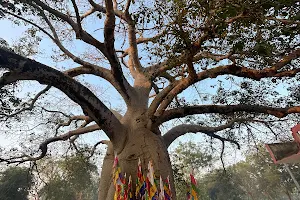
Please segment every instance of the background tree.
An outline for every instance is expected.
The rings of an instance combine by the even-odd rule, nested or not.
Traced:
[[[56,46],[50,58],[56,61],[69,61],[69,65],[53,67],[19,55],[5,48],[0,48],[0,68],[4,70],[0,80],[1,96],[5,97],[1,102],[0,118],[7,127],[17,121],[22,121],[21,115],[25,113],[38,116],[47,112],[53,115],[45,122],[48,134],[43,134],[41,130],[28,134],[31,141],[40,141],[39,151],[34,151],[25,144],[23,152],[17,151],[12,157],[2,156],[1,162],[11,163],[40,160],[48,153],[48,145],[56,142],[70,140],[76,147],[76,140],[86,133],[101,129],[109,139],[109,150],[104,160],[100,185],[99,200],[112,199],[113,185],[110,172],[114,153],[118,155],[122,171],[132,175],[135,181],[137,160],[141,158],[144,167],[149,160],[153,160],[156,174],[165,177],[173,173],[167,149],[170,144],[179,137],[187,133],[202,133],[212,139],[221,140],[223,154],[225,141],[236,145],[250,138],[255,139],[255,128],[265,126],[275,139],[278,135],[276,127],[282,127],[282,120],[292,120],[300,112],[298,88],[300,51],[299,44],[299,2],[291,0],[264,1],[193,1],[128,1],[108,0],[98,2],[91,0],[83,1],[1,0],[0,15],[18,24],[27,24],[29,28],[21,42],[23,49],[17,50],[25,56],[34,56],[37,52],[34,44],[40,42],[42,35],[50,39]],[[109,107],[96,91],[88,84],[77,76],[93,75],[100,79],[104,79],[118,94],[126,108],[122,115]],[[35,81],[47,86],[31,98],[22,98],[23,102],[18,102],[18,106],[11,106],[14,102],[9,96],[16,96],[18,85],[11,84],[28,80]],[[47,104],[47,98],[58,91],[52,88],[57,89],[78,105],[76,115],[71,111],[77,108]],[[170,121],[184,117],[188,118],[166,131],[161,128]],[[45,103],[36,104],[42,95],[45,99]],[[197,116],[197,120],[191,120],[186,116]],[[174,181],[171,175],[171,185],[174,192]]]
[[[210,173],[206,174],[203,178],[199,180],[200,186],[202,183],[210,199],[283,199],[291,199],[296,198],[297,194],[296,187],[286,169],[281,165],[275,165],[264,147],[260,146],[259,148],[248,152],[246,159],[226,168],[226,171],[218,169],[214,170]],[[290,165],[297,180],[300,180],[298,169],[299,168],[299,164]]]
[[[236,176],[240,177],[238,185],[240,185],[249,196],[253,199],[291,199],[293,195],[296,191],[296,187],[289,174],[283,165],[275,165],[272,160],[269,154],[263,146],[259,146],[258,149],[250,150],[246,157],[246,159],[244,162],[240,162],[234,165],[233,169]],[[290,164],[289,167],[298,181],[300,180],[298,169],[300,164]]]
[[[256,148],[253,147],[247,151],[246,158],[244,161],[240,161],[223,169],[218,165],[211,165],[216,162],[211,153],[207,155],[207,151],[200,144],[189,141],[185,143],[179,143],[178,147],[172,152],[171,157],[174,174],[177,197],[180,199],[186,199],[187,185],[189,181],[189,174],[193,168],[198,182],[198,188],[201,190],[200,195],[201,199],[225,200],[226,199],[255,199],[259,200],[268,199],[293,199],[297,197],[298,193],[295,185],[290,176],[283,165],[275,165],[265,147],[260,145]],[[299,171],[299,164],[290,164],[289,167],[298,181],[300,180]],[[204,170],[208,165],[210,170]]]
[[[81,154],[76,154],[78,155],[69,156],[64,159],[54,160],[44,163],[37,163],[37,167],[38,177],[44,182],[42,187],[38,193],[41,198],[47,200],[53,200],[57,199],[64,200],[93,200],[98,198],[98,194],[97,185],[98,180],[96,176],[97,174],[97,167],[93,164],[91,162],[88,157]]]
[[[213,200],[222,199],[245,199],[244,192],[238,184],[240,184],[236,181],[239,177],[235,172],[231,170],[231,167],[226,168],[226,172],[218,166],[213,166],[213,164],[216,160],[216,158],[198,143],[192,142],[191,141],[184,143],[179,143],[178,147],[176,147],[171,157],[174,175],[175,182],[175,186],[178,199],[185,199],[187,194],[187,187],[190,183],[190,179],[189,175],[192,171],[196,177],[198,181],[198,185],[197,186],[200,192],[200,196],[202,200],[215,199]],[[206,170],[209,168],[211,170]],[[249,177],[244,178],[248,179]]]
[[[175,149],[171,155],[172,166],[174,177],[176,193],[178,199],[185,199],[187,194],[187,187],[190,183],[190,179],[189,174],[192,173],[197,177],[203,176],[203,174],[207,173],[207,168],[212,166],[212,162],[215,160],[212,155],[205,151],[205,149],[199,144],[189,141],[190,142],[180,143]],[[206,192],[199,184],[199,188],[201,192],[201,196]]]
[[[15,199],[22,200],[27,200],[28,198],[29,191],[31,187],[32,183],[32,176],[28,168],[14,167],[10,167],[0,173],[0,199],[11,200],[17,200]]]
[[[204,181],[207,191],[208,197],[210,197],[206,199],[219,200],[223,200],[227,199],[238,200],[246,199],[245,193],[235,180],[238,176],[230,171],[231,170],[227,170],[226,172],[222,169],[217,169],[219,170],[215,170],[211,173],[206,175],[203,181]],[[204,184],[201,180],[199,184]]]

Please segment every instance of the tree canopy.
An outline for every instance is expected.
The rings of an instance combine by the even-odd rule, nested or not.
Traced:
[[[133,174],[138,158],[142,156],[142,162],[146,165],[150,159],[154,160],[154,168],[162,174],[171,174],[172,170],[167,149],[174,140],[187,133],[202,133],[207,140],[216,139],[221,142],[221,152],[223,156],[225,143],[230,142],[238,148],[247,140],[283,138],[282,131],[296,120],[300,111],[299,100],[299,82],[300,30],[299,0],[245,0],[241,1],[201,0],[127,1],[111,0],[98,1],[90,0],[83,1],[43,0],[0,0],[0,17],[21,26],[28,28],[17,44],[8,48],[0,47],[0,67],[1,71],[0,84],[0,121],[7,127],[13,126],[17,122],[23,123],[25,117],[35,116],[35,123],[42,124],[46,131],[20,131],[28,136],[29,140],[21,145],[23,150],[17,149],[17,154],[0,157],[0,162],[15,163],[39,160],[49,153],[50,144],[69,140],[72,147],[76,150],[79,140],[90,132],[102,130],[110,142],[95,142],[95,148],[100,144],[110,145],[105,161],[108,170],[112,164],[112,153],[119,156],[121,165],[128,173]],[[21,84],[25,81],[35,81],[44,86],[39,92],[29,92],[29,96],[18,96],[18,91],[26,91]],[[62,105],[61,101],[52,102],[53,96],[62,95],[74,106]],[[47,43],[46,61],[41,59],[38,44]],[[111,89],[105,99],[96,88],[103,85]],[[28,148],[29,141],[34,141],[40,148]],[[117,110],[115,99],[120,100],[121,110]],[[99,199],[110,199],[106,194]],[[111,180],[108,174],[104,180]],[[1,42],[2,46],[7,46],[6,42]],[[174,188],[172,176],[171,184]]]

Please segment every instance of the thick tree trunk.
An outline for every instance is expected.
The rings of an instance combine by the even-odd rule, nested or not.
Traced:
[[[132,180],[133,192],[135,193],[137,174],[138,160],[141,160],[143,172],[146,177],[147,174],[149,161],[152,160],[155,173],[157,179],[160,175],[165,180],[169,175],[170,179],[170,183],[173,195],[173,199],[175,199],[175,190],[172,169],[168,152],[162,136],[149,130],[147,127],[149,120],[147,112],[148,102],[148,98],[151,86],[150,82],[143,76],[138,76],[135,81],[135,98],[131,100],[131,104],[123,118],[120,120],[124,128],[123,130],[119,130],[121,134],[119,135],[126,135],[125,143],[115,145],[118,140],[114,141],[113,146],[108,148],[107,154],[104,160],[100,183],[99,196],[99,200],[113,200],[114,192],[114,187],[112,179],[112,174],[113,158],[115,154],[118,156],[120,166],[123,174],[126,173],[127,177],[132,176]],[[124,141],[121,137],[119,141]],[[118,136],[118,132],[114,135]]]
[[[140,128],[136,129],[133,129],[129,132],[127,142],[124,147],[122,151],[118,153],[118,158],[122,173],[126,173],[127,177],[132,176],[133,184],[133,191],[135,191],[135,186],[136,182],[137,174],[138,159],[141,159],[144,176],[147,174],[147,167],[150,160],[154,161],[153,162],[156,177],[162,176],[163,179],[166,179],[169,175],[173,194],[175,196],[174,184],[172,170],[168,152],[166,147],[161,136],[157,135],[145,128]],[[107,154],[104,160],[101,176],[99,192],[99,200],[112,200],[114,193],[114,188],[112,180],[112,162],[113,160],[112,149],[108,148]]]

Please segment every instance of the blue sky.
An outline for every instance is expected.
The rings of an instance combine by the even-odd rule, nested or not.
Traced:
[[[12,22],[4,19],[3,19],[1,20],[0,21],[0,25],[2,28],[1,32],[0,33],[0,37],[4,39],[10,44],[15,40],[15,38],[21,37],[20,36],[20,34],[26,30],[26,27],[22,27],[11,23]]]

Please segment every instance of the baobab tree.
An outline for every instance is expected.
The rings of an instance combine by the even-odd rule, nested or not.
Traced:
[[[122,171],[132,175],[135,181],[137,162],[138,158],[146,166],[149,160],[153,161],[156,175],[173,176],[167,147],[179,137],[187,133],[201,133],[225,143],[229,142],[239,146],[238,139],[242,137],[243,131],[239,135],[225,134],[224,130],[237,128],[248,123],[262,123],[271,129],[270,123],[282,118],[286,119],[300,112],[298,89],[295,85],[298,79],[300,50],[299,45],[299,1],[268,0],[208,1],[197,0],[185,1],[167,0],[169,1],[109,0],[98,1],[90,0],[67,1],[57,0],[2,0],[0,11],[2,17],[19,23],[24,22],[31,30],[31,37],[35,37],[39,34],[51,39],[60,51],[53,52],[53,57],[73,60],[73,66],[62,70],[26,57],[6,48],[0,48],[0,67],[4,72],[0,80],[2,102],[1,119],[7,121],[20,113],[32,111],[37,100],[52,88],[57,88],[82,108],[82,116],[67,116],[66,126],[76,121],[82,123],[78,129],[48,138],[39,146],[40,155],[24,155],[19,157],[1,158],[6,163],[33,161],[43,158],[47,153],[48,145],[57,141],[74,140],[80,135],[100,129],[108,136],[109,141],[105,141],[109,147],[104,161],[99,189],[99,200],[112,200],[114,190],[111,171],[114,153],[118,156]],[[98,96],[76,78],[86,74],[92,75],[105,80],[113,87],[124,101],[126,108],[125,114],[120,114],[103,103]],[[32,98],[29,107],[23,107],[13,112],[8,107],[15,100],[10,90],[11,84],[28,80],[36,81],[47,87]],[[187,120],[171,128],[166,133],[159,128],[169,120],[201,115],[203,123],[199,123],[194,120]],[[200,90],[197,86],[208,81],[219,80],[220,84]],[[185,97],[186,91],[199,95],[199,99]],[[295,87],[281,95],[280,89],[287,86]],[[211,90],[214,97],[203,95]],[[174,189],[173,177],[170,183]],[[90,50],[84,52],[85,47]]]

